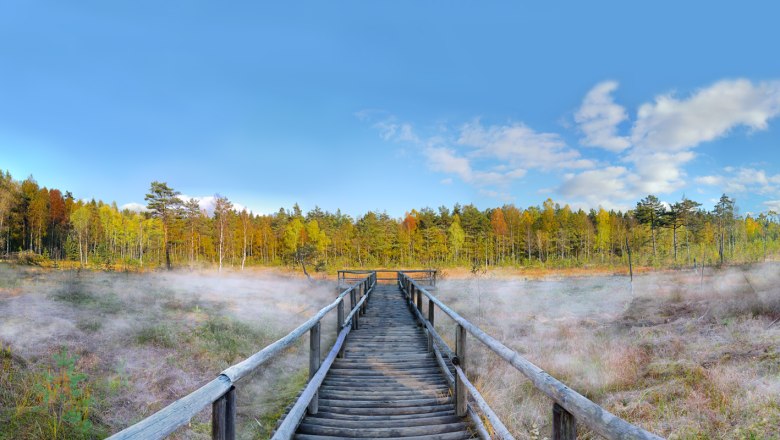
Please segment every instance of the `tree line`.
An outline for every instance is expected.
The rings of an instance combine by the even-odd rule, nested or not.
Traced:
[[[481,210],[470,204],[412,210],[399,219],[373,210],[355,219],[338,211],[331,213],[316,207],[304,214],[298,205],[265,216],[238,209],[225,197],[217,195],[212,213],[203,210],[196,199],[182,200],[179,193],[163,182],[152,182],[145,198],[147,205],[144,212],[119,209],[116,204],[76,199],[70,192],[40,187],[32,177],[18,182],[8,172],[0,173],[0,253],[7,257],[24,253],[56,261],[70,260],[85,266],[110,268],[200,266],[243,268],[248,265],[307,265],[317,270],[345,267],[431,267],[464,266],[468,267],[513,266],[571,267],[626,265],[630,249],[635,264],[665,267],[759,261],[775,256],[780,249],[780,217],[771,211],[756,215],[740,215],[735,200],[724,194],[711,212],[701,208],[701,204],[686,198],[667,205],[651,194],[640,200],[632,211],[574,210],[548,199],[540,205],[523,208],[509,205]]]

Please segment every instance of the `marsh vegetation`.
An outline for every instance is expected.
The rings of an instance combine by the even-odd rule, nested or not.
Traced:
[[[780,419],[780,322],[780,268],[775,262],[761,265],[729,268],[646,273],[634,277],[633,289],[625,275],[527,276],[497,272],[445,272],[436,294],[461,314],[562,381],[615,414],[656,433],[673,438],[776,438]],[[0,265],[0,438],[99,438],[136,422],[209,381],[226,368],[285,334],[335,297],[335,283],[321,280],[315,283],[269,271],[230,273],[165,272],[144,274],[61,271]],[[528,381],[474,341],[469,346],[468,373],[517,438],[548,438],[551,404]],[[304,338],[289,352],[242,385],[237,396],[241,438],[266,438],[282,411],[295,397],[307,379],[307,342]],[[210,438],[208,409],[175,434],[174,438]],[[455,339],[452,323],[442,315],[436,322],[443,336]],[[336,322],[326,321],[323,328],[323,344],[330,346]]]
[[[675,271],[644,274],[634,278],[633,288],[625,276],[548,277],[536,279],[510,278],[484,273],[464,279],[446,279],[439,283],[438,296],[462,315],[557,378],[615,414],[650,431],[669,438],[727,438],[766,439],[779,438],[780,414],[780,311],[780,267],[777,263],[753,266],[701,271]],[[528,380],[472,338],[467,369],[483,394],[518,438],[534,439],[549,436],[551,404],[548,398],[535,390]],[[454,326],[445,316],[436,322],[442,334],[454,341]]]
[[[136,422],[216,377],[221,371],[274,341],[332,300],[336,293],[333,283],[314,283],[265,271],[220,276],[207,273],[166,273],[138,274],[40,270],[0,265],[0,407],[0,439],[100,438]],[[265,438],[285,406],[293,399],[306,379],[306,339],[244,384],[238,395],[240,432],[247,438]],[[210,414],[206,411],[177,433],[174,438],[210,438]],[[331,334],[324,332],[322,342],[327,343]]]

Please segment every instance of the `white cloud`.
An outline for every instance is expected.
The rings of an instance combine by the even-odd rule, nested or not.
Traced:
[[[631,192],[634,197],[643,196],[649,194],[663,194],[673,192],[685,186],[685,173],[682,166],[694,158],[695,154],[689,151],[684,151],[671,153],[663,152],[655,152],[649,153],[633,150],[625,159],[634,164],[634,173],[631,178],[633,183]]]
[[[627,210],[634,199],[634,191],[630,189],[633,180],[628,169],[621,166],[613,166],[600,169],[589,170],[576,174],[568,174],[564,176],[564,181],[556,191],[568,199],[580,201],[571,204],[573,209],[587,209],[601,206],[606,209]]]
[[[480,186],[493,185],[501,186],[507,184],[513,180],[523,177],[527,171],[520,169],[501,169],[482,171],[477,171],[473,170],[470,160],[457,154],[454,150],[444,147],[426,147],[423,151],[424,155],[428,158],[428,165],[434,171],[457,175],[462,180],[467,183],[473,183]]]
[[[629,147],[630,143],[627,137],[618,136],[617,129],[619,124],[629,118],[625,108],[615,103],[611,94],[617,89],[618,83],[614,81],[605,81],[594,86],[585,97],[581,106],[575,116],[575,120],[584,136],[581,140],[582,145],[602,148],[614,152],[620,152]]]
[[[374,127],[378,129],[383,140],[390,141],[408,142],[417,143],[421,140],[414,134],[412,126],[407,123],[396,123],[391,120],[385,120],[375,123]]]
[[[710,176],[702,176],[695,178],[695,182],[700,184],[712,186],[721,185],[724,180],[722,176],[708,175]]]
[[[723,175],[711,175],[698,177],[694,180],[699,184],[718,187],[722,191],[728,193],[741,193],[750,192],[760,194],[780,194],[780,174],[770,176],[763,170],[747,167],[725,167]]]
[[[619,152],[625,146],[626,152],[619,160],[626,164],[618,189],[604,195],[612,200],[634,200],[648,194],[667,194],[686,187],[685,165],[697,157],[693,150],[702,143],[727,135],[735,127],[743,126],[753,130],[767,129],[768,120],[780,114],[780,82],[753,83],[744,79],[721,81],[699,90],[687,98],[679,99],[670,94],[658,96],[654,102],[641,105],[632,129],[630,147],[626,138],[619,138],[612,151]],[[612,101],[611,94],[617,87],[616,82],[605,82],[597,85],[589,92],[575,118],[584,134],[583,145],[603,146],[615,138],[616,126],[626,118],[623,109]],[[694,180],[700,184],[721,187],[724,191],[733,193],[750,191],[764,193],[776,191],[773,180],[776,176],[768,176],[763,171],[742,168],[725,170],[727,175],[700,176]],[[596,177],[607,179],[615,173],[615,166],[583,173],[579,176],[569,176],[559,189],[562,194],[592,201],[600,197],[584,195],[581,189],[574,190],[576,182],[588,182]]]
[[[128,210],[134,212],[144,212],[148,211],[146,205],[143,205],[139,203],[134,202],[130,202],[125,204],[120,207],[120,210]]]
[[[535,168],[543,170],[574,168],[587,168],[593,166],[593,162],[581,158],[580,153],[576,150],[568,148],[560,136],[555,133],[538,133],[521,123],[484,127],[476,120],[461,127],[457,144],[474,148],[477,156],[506,161],[510,164],[526,168]]]
[[[443,147],[429,147],[424,150],[424,154],[428,159],[429,166],[435,171],[452,174],[455,174],[465,181],[470,182],[474,178],[469,160],[463,157],[458,156],[456,152],[451,149]]]
[[[780,213],[780,200],[769,200],[762,203],[766,206],[767,206],[767,209],[773,211],[777,213]]]
[[[585,171],[578,174],[567,174],[562,185],[558,190],[567,197],[586,197],[595,196],[603,198],[622,198],[626,191],[628,170],[624,167],[617,166]]]
[[[430,169],[455,177],[478,188],[487,196],[509,191],[509,184],[534,170],[551,174],[564,173],[555,191],[577,204],[619,209],[633,206],[636,200],[649,194],[661,196],[684,189],[688,183],[687,165],[697,157],[696,150],[702,143],[720,138],[741,127],[754,131],[767,129],[770,119],[780,116],[780,81],[755,82],[745,79],[719,81],[680,98],[671,93],[661,95],[639,107],[628,136],[621,136],[619,126],[630,119],[625,108],[616,103],[613,96],[618,87],[617,81],[605,81],[597,84],[587,93],[574,117],[581,135],[580,145],[600,148],[608,152],[600,154],[598,161],[583,156],[577,149],[569,147],[560,134],[536,131],[521,122],[485,126],[477,119],[452,130],[452,126],[438,127],[436,136],[418,136],[410,124],[397,122],[393,116],[374,124],[384,140],[414,144],[422,152]],[[706,186],[719,186],[728,193],[751,191],[764,194],[780,194],[780,175],[769,175],[765,171],[748,168],[730,168],[718,173],[696,177],[694,182]]]
[[[632,130],[631,141],[637,148],[658,151],[678,151],[694,147],[702,142],[714,140],[724,135],[736,126],[745,126],[753,130],[766,130],[768,120],[780,114],[780,81],[766,82],[755,84],[745,79],[720,81],[706,88],[701,89],[688,98],[681,100],[677,99],[671,94],[657,96],[654,103],[646,103],[639,107],[637,118]]]

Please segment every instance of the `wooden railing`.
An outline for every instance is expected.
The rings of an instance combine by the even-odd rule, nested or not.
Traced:
[[[217,378],[145,419],[109,437],[110,440],[139,439],[148,440],[162,439],[190,421],[195,415],[211,404],[212,408],[212,439],[227,440],[235,439],[236,398],[235,385],[273,358],[288,348],[307,332],[310,332],[310,343],[309,382],[302,394],[274,435],[274,439],[289,439],[307,409],[312,413],[317,413],[317,390],[336,356],[343,353],[344,340],[351,329],[359,327],[359,317],[365,312],[366,302],[377,281],[375,272],[367,272],[364,277],[339,294],[336,299],[290,333],[245,360],[226,369]],[[327,357],[321,362],[320,341],[320,322],[333,308],[337,308],[337,339]],[[350,310],[346,317],[344,302],[349,294]]]
[[[470,381],[464,371],[467,349],[467,334],[470,334],[528,378],[536,388],[553,400],[552,419],[553,440],[575,440],[578,421],[596,433],[608,439],[651,439],[656,440],[661,438],[614,415],[570,388],[483,331],[447,306],[406,273],[399,271],[397,281],[411,309],[428,332],[428,347],[433,353],[454,393],[457,416],[470,416],[482,438],[490,438],[477,410],[487,419],[492,427],[495,438],[506,439],[514,438]],[[456,323],[455,347],[453,351],[436,331],[434,327],[436,306]],[[455,370],[454,376],[443,359],[448,357]],[[428,305],[427,316],[423,314],[423,297],[427,298]]]
[[[376,274],[376,278],[377,282],[392,283],[396,283],[398,278],[398,273],[402,272],[414,279],[420,284],[435,289],[438,271],[434,269],[399,270],[395,269],[373,269],[369,270],[355,269],[349,270],[338,270],[338,277],[339,287],[350,285],[356,281],[372,273]]]

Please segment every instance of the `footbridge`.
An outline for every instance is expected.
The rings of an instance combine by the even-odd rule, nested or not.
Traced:
[[[458,314],[435,296],[436,270],[346,270],[339,272],[340,292],[335,300],[287,335],[243,361],[226,369],[212,381],[147,418],[113,435],[109,439],[163,439],[188,423],[197,414],[211,405],[212,414],[212,439],[236,439],[236,395],[244,378],[258,370],[305,335],[309,334],[309,380],[295,402],[289,406],[277,424],[272,439],[326,440],[372,438],[455,440],[460,439],[514,439],[512,435],[469,379],[467,364],[480,360],[469,359],[467,347],[474,343],[483,344],[515,369],[551,400],[552,436],[554,440],[574,440],[579,426],[584,426],[594,433],[608,439],[657,439],[661,438],[614,415],[565,385]],[[336,340],[326,352],[321,349],[322,318],[334,310],[337,315]],[[455,321],[454,346],[449,346],[437,331],[433,323],[442,318]]]

